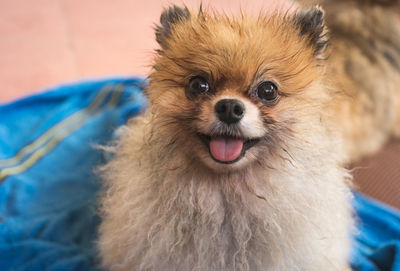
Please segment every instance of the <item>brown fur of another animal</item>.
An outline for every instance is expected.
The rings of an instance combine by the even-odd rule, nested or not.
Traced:
[[[304,5],[321,4],[326,12],[326,23],[329,29],[330,45],[328,56],[326,77],[330,84],[345,95],[345,99],[335,100],[332,104],[333,116],[337,121],[335,129],[344,137],[343,145],[348,156],[347,163],[354,162],[377,151],[390,138],[400,138],[400,2],[396,0],[341,0],[335,1],[325,0],[301,0]]]
[[[343,101],[336,101],[334,107],[337,119],[337,125],[342,127],[342,133],[345,137],[345,146],[348,153],[350,162],[355,161],[378,150],[390,137],[400,138],[400,12],[399,5],[390,8],[375,3],[395,3],[399,1],[370,1],[368,5],[357,2],[345,1],[341,2],[327,2],[324,7],[327,11],[326,21],[330,30],[331,42],[331,53],[327,65],[328,69],[327,76],[335,87],[343,91],[348,98]]]

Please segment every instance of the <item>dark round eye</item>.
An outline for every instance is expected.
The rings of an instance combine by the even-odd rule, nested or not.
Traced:
[[[189,82],[189,87],[188,91],[190,95],[195,95],[208,92],[209,90],[209,84],[205,78],[198,76],[195,77],[191,78]]]
[[[260,83],[257,87],[256,93],[258,98],[265,102],[269,103],[274,102],[277,100],[278,96],[278,89],[276,85],[272,82],[270,81],[267,81]]]

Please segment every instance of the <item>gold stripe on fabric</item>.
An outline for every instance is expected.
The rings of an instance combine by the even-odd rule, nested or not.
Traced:
[[[37,161],[57,146],[59,142],[75,131],[79,129],[85,122],[88,118],[83,118],[94,112],[98,105],[99,105],[103,102],[106,95],[101,95],[101,98],[97,99],[102,93],[106,94],[113,91],[113,95],[105,107],[115,107],[118,103],[121,95],[123,91],[123,85],[117,85],[115,90],[106,91],[106,85],[89,107],[79,112],[80,113],[76,118],[76,122],[71,123],[75,125],[69,127],[65,125],[58,129],[62,131],[54,137],[45,145],[39,149],[34,152],[29,158],[19,165],[12,167],[7,168],[0,170],[0,182],[4,180],[8,176],[18,174],[23,172],[34,165]],[[108,86],[110,90],[111,88]]]
[[[36,140],[22,148],[14,157],[7,159],[0,160],[0,167],[7,167],[16,164],[29,153],[45,143],[58,133],[61,130],[66,126],[67,126],[81,118],[84,111],[91,111],[98,107],[104,100],[110,89],[110,85],[106,85],[100,90],[98,95],[95,98],[86,108],[82,109],[53,126],[38,138]]]

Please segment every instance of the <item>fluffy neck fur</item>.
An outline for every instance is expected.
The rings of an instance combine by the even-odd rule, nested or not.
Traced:
[[[337,270],[345,265],[347,234],[350,219],[347,200],[342,197],[349,197],[349,190],[345,184],[346,172],[340,168],[327,147],[319,148],[315,142],[330,145],[314,129],[308,140],[314,141],[311,148],[306,142],[288,142],[288,153],[280,153],[281,159],[264,158],[275,163],[256,163],[242,171],[230,173],[215,173],[188,159],[178,147],[166,139],[161,127],[156,126],[150,112],[125,128],[124,135],[116,149],[116,158],[104,167],[104,175],[108,183],[108,191],[102,201],[105,220],[100,229],[104,241],[100,244],[105,266],[115,270],[321,270],[327,266],[326,261],[331,261],[332,270]],[[313,259],[316,253],[323,253],[322,257]],[[149,126],[159,133],[152,133]],[[105,240],[114,240],[107,244]],[[112,264],[106,259],[113,259]]]

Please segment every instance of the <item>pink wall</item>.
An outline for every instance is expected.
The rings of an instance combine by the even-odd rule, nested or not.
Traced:
[[[152,27],[157,22],[162,9],[172,3],[180,4],[185,3],[190,7],[195,8],[199,6],[200,0],[177,1],[173,0],[112,0],[0,0],[0,85],[0,103],[36,92],[43,88],[63,82],[84,78],[110,76],[118,74],[129,75],[143,75],[147,73],[151,63],[152,49],[156,46]],[[204,6],[235,13],[241,9],[257,13],[260,9],[271,10],[277,7],[286,8],[293,5],[287,0],[208,0],[203,2]]]

